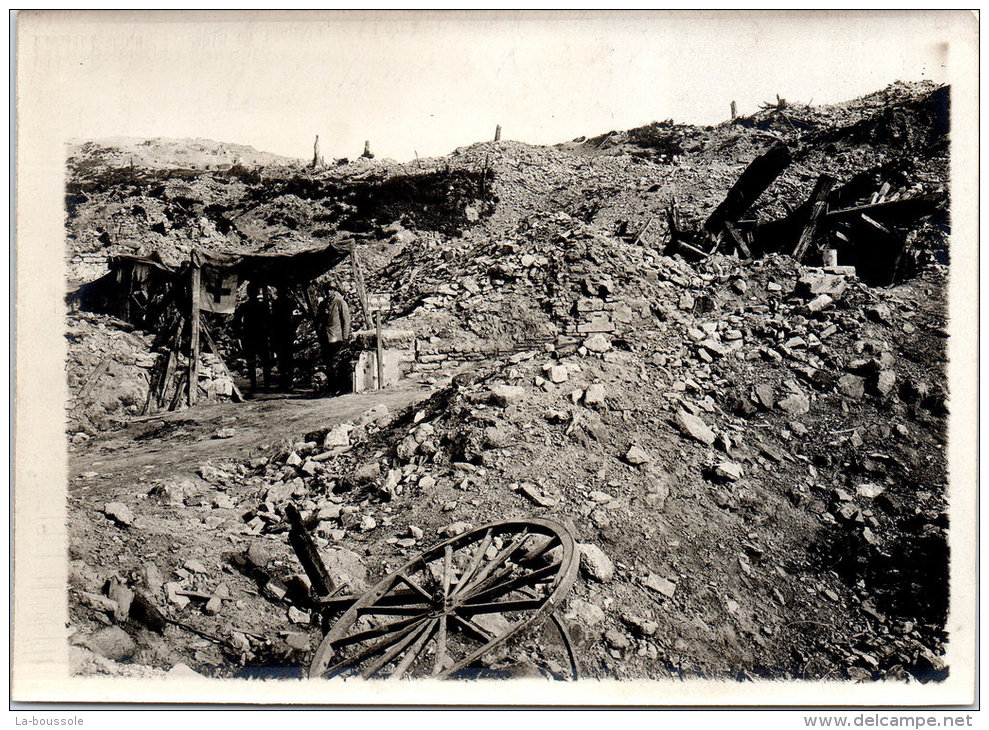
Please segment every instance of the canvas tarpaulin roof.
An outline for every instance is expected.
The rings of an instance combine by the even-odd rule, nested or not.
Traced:
[[[339,263],[351,253],[352,241],[341,241],[305,250],[288,252],[243,254],[230,252],[210,252],[195,250],[191,256],[202,267],[208,267],[226,276],[232,275],[261,284],[301,284],[311,281]],[[178,266],[166,264],[157,255],[143,256],[124,254],[109,259],[110,266],[127,261],[154,267],[163,271],[176,273],[188,267],[188,261]]]

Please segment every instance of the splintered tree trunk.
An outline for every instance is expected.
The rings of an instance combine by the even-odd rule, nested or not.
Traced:
[[[364,150],[361,156],[369,159],[374,158],[374,154],[371,152],[369,140],[366,140],[365,143]]]
[[[314,155],[312,165],[313,169],[317,169],[322,166],[322,161],[321,152],[318,133],[315,138],[314,147]]]
[[[502,125],[498,124],[495,131],[494,141],[498,142],[501,138],[501,126]]]
[[[708,232],[715,235],[719,234],[724,230],[725,222],[733,223],[739,220],[760,196],[792,161],[789,149],[783,144],[774,144],[769,150],[754,159],[741,174],[724,199],[707,220],[704,226]]]
[[[809,217],[802,230],[793,254],[794,259],[799,262],[804,258],[813,239],[819,221],[826,208],[828,197],[836,181],[832,176],[822,174],[818,179],[809,200],[810,206]]]
[[[734,120],[737,118],[737,110],[736,103],[734,100],[730,102],[731,119]]]

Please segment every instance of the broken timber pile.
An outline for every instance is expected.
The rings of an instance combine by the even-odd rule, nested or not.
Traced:
[[[702,225],[703,234],[693,233],[681,223],[673,200],[667,212],[670,253],[678,251],[689,258],[700,259],[715,254],[725,242],[742,258],[780,251],[790,251],[797,262],[808,261],[823,262],[825,249],[834,249],[846,263],[857,266],[864,279],[877,283],[896,282],[916,270],[916,263],[909,260],[916,252],[908,239],[910,231],[921,220],[946,216],[947,196],[942,192],[911,194],[904,188],[891,193],[891,185],[886,181],[866,199],[854,199],[842,207],[834,207],[837,200],[848,200],[848,189],[861,187],[856,181],[836,189],[837,178],[827,174],[821,174],[807,200],[785,218],[764,222],[743,219],[759,198],[794,160],[785,145],[777,143],[751,161],[739,176],[722,201]]]

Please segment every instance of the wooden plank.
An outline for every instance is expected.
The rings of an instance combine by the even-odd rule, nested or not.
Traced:
[[[191,267],[191,279],[190,338],[188,372],[188,402],[190,406],[195,405],[198,399],[198,370],[200,345],[199,341],[200,329],[200,292],[201,270],[198,264],[193,260]]]
[[[770,147],[766,152],[752,160],[727,193],[725,198],[704,224],[705,229],[711,233],[717,234],[724,230],[724,223],[738,221],[752,205],[792,161],[789,149],[784,144],[778,143]]]
[[[80,390],[76,400],[81,403],[91,390],[108,369],[110,362],[110,358],[104,357],[97,365]]]
[[[641,229],[632,243],[633,246],[638,245],[641,240],[643,236],[650,227],[655,220],[655,216],[652,216]]]
[[[235,382],[232,374],[226,365],[221,354],[212,337],[204,317],[201,315],[201,330],[207,345],[211,353],[216,356],[224,373],[231,380],[233,393],[232,398],[234,402],[238,403],[243,402],[244,399],[242,394]]]
[[[745,258],[752,258],[751,250],[749,248],[744,238],[743,234],[733,223],[725,221],[725,228],[734,240],[739,251],[742,253]]]
[[[870,217],[864,213],[859,215],[861,215],[862,220],[871,225],[882,232],[887,234],[890,233],[889,229],[884,226],[877,221]]]
[[[679,246],[691,251],[698,255],[702,257],[707,257],[708,253],[682,240],[678,240],[677,243]]]
[[[285,509],[291,525],[289,540],[312,585],[317,597],[329,596],[335,591],[336,586],[320,556],[318,551],[303,523],[300,513],[294,505],[289,503]]]
[[[925,215],[937,209],[944,199],[941,194],[930,194],[888,201],[880,203],[855,206],[842,209],[828,211],[826,215],[829,219],[853,216],[863,213],[880,212],[892,215]]]
[[[823,173],[818,178],[813,191],[809,199],[810,207],[808,219],[803,228],[793,253],[794,258],[798,263],[804,258],[816,232],[818,223],[827,206],[827,200],[837,179]]]

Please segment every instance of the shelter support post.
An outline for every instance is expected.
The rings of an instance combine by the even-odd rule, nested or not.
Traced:
[[[378,389],[384,388],[385,384],[384,375],[384,351],[382,339],[381,316],[381,309],[375,311],[376,347],[376,358]]]
[[[194,260],[191,266],[191,307],[189,359],[188,370],[188,402],[190,406],[195,405],[198,397],[198,376],[199,354],[200,322],[200,291],[201,269]]]

